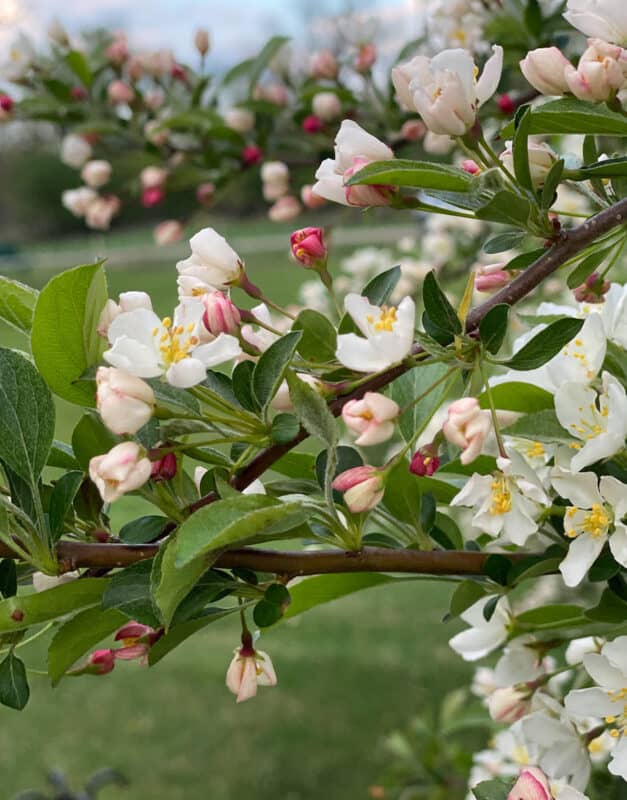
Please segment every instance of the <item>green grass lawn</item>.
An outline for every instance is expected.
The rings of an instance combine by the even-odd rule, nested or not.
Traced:
[[[119,665],[111,676],[68,679],[53,691],[44,677],[32,676],[32,700],[23,713],[0,707],[0,800],[30,786],[43,786],[46,769],[59,766],[75,782],[106,765],[121,769],[132,782],[128,791],[110,790],[101,796],[141,800],[238,800],[245,797],[260,800],[349,800],[367,797],[367,786],[375,781],[386,761],[380,744],[383,736],[435,701],[442,692],[457,687],[469,673],[465,665],[448,650],[447,640],[459,628],[441,623],[451,590],[449,585],[415,582],[384,589],[374,589],[320,608],[268,632],[260,645],[272,654],[279,678],[278,688],[262,690],[257,699],[237,707],[224,685],[224,674],[238,640],[237,623],[230,619],[216,624],[180,647],[150,672],[134,663]],[[176,301],[174,264],[148,264],[127,270],[110,271],[110,295],[133,288],[151,292],[158,312],[166,313]],[[293,301],[297,285],[307,274],[288,261],[284,252],[247,259],[251,277],[281,303]],[[80,409],[59,402],[58,437],[68,440]],[[1,329],[2,344],[25,347],[18,336]],[[31,664],[44,668],[44,651],[33,644]],[[34,282],[40,286],[50,275],[39,274]],[[33,276],[21,275],[20,280],[32,281]],[[116,518],[126,515],[122,504]]]

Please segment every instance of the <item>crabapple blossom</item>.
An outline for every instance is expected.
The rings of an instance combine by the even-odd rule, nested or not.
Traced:
[[[462,449],[460,460],[463,465],[470,463],[480,455],[486,438],[492,429],[492,424],[489,410],[481,410],[477,399],[473,397],[466,397],[453,402],[448,410],[448,416],[442,427],[442,431],[447,440]]]
[[[373,392],[366,392],[362,399],[348,401],[342,408],[342,418],[347,428],[353,433],[359,435],[354,444],[361,446],[369,446],[385,442],[393,436],[395,423],[401,409],[396,402],[382,394]]]
[[[34,573],[32,579],[33,587],[36,592],[42,592],[73,581],[80,577],[80,573],[77,569],[60,575],[49,575],[38,571]]]
[[[135,98],[135,91],[129,84],[122,80],[117,79],[111,82],[107,88],[107,95],[110,102],[116,104],[124,105],[132,103]]]
[[[212,228],[205,228],[194,235],[190,240],[191,256],[177,263],[178,276],[194,278],[216,289],[223,289],[237,282],[242,275],[243,264],[239,256],[230,246],[227,241]]]
[[[392,70],[392,80],[400,101],[408,110],[418,112],[431,132],[453,136],[462,136],[474,125],[478,110],[496,91],[501,75],[503,60],[503,50],[499,45],[493,45],[493,54],[486,63],[481,76],[477,79],[477,69],[470,53],[460,49],[444,50],[431,59],[420,55]]]
[[[125,494],[133,491],[144,485],[150,479],[152,466],[145,454],[145,450],[135,442],[127,441],[115,446],[106,454],[93,457],[89,463],[89,474],[91,479],[95,484],[104,502],[110,503],[116,501]]]
[[[276,200],[268,212],[268,218],[273,222],[287,222],[297,217],[301,212],[302,208],[296,197],[289,195],[285,195]]]
[[[528,152],[528,159],[531,178],[534,187],[539,188],[543,186],[547,176],[558,157],[556,153],[545,143],[537,143],[529,141],[527,146]],[[511,174],[514,170],[512,144],[511,140],[506,143],[506,149],[501,153],[499,157],[501,161]]]
[[[337,95],[334,92],[327,91],[323,92],[318,92],[312,99],[312,113],[325,122],[329,122],[338,118],[341,114],[342,108],[341,103]]]
[[[486,603],[492,598],[486,597],[479,600],[463,612],[459,617],[471,627],[453,637],[449,642],[450,647],[467,661],[474,661],[482,658],[504,643],[508,635],[508,628],[510,617],[510,608],[507,598],[503,597],[498,600],[493,613],[488,621],[483,614]]]
[[[163,246],[175,243],[181,239],[184,231],[182,224],[176,220],[165,220],[156,226],[153,232],[154,239],[157,245]]]
[[[324,122],[317,115],[311,114],[305,117],[302,122],[301,126],[304,131],[309,134],[315,134],[320,132],[324,127]]]
[[[309,66],[309,70],[312,77],[333,80],[337,75],[339,66],[335,55],[329,50],[321,50],[312,55]]]
[[[117,630],[113,640],[117,642],[122,641],[122,646],[113,650],[115,659],[124,661],[133,660],[137,660],[142,664],[147,664],[148,654],[151,647],[161,636],[163,631],[135,621],[131,621]]]
[[[236,697],[236,702],[239,703],[256,696],[258,686],[275,686],[277,682],[277,677],[270,657],[266,652],[254,649],[251,644],[244,644],[241,648],[236,648],[233,658],[228,668],[226,676],[226,684],[228,688]]]
[[[504,263],[497,263],[488,265],[479,265],[476,270],[474,287],[479,292],[491,292],[504,287],[513,279],[513,273],[503,269]]]
[[[344,303],[346,311],[353,319],[363,336],[352,333],[337,336],[337,345],[336,356],[343,365],[358,372],[376,372],[401,361],[410,353],[414,336],[415,310],[414,300],[406,296],[397,306],[374,306],[364,297],[350,292],[346,297]]]
[[[283,162],[277,161],[266,161],[262,166],[260,171],[263,187],[263,195],[266,200],[271,201],[275,201],[289,192],[289,168]]]
[[[224,111],[222,115],[227,126],[239,133],[244,134],[249,132],[254,128],[255,122],[255,116],[253,112],[243,108],[232,108]]]
[[[112,218],[119,213],[121,206],[119,198],[114,195],[107,195],[107,196],[95,198],[88,206],[85,213],[85,221],[88,227],[98,230],[109,230]]]
[[[322,228],[308,227],[293,232],[290,236],[290,240],[291,252],[295,259],[306,267],[313,267],[326,261],[327,253],[327,249],[323,239],[323,232]]]
[[[76,169],[80,168],[91,158],[92,152],[92,148],[85,138],[76,134],[69,134],[62,139],[61,148],[61,161],[67,165]]]
[[[84,217],[89,207],[94,201],[98,199],[98,195],[95,190],[86,186],[83,186],[76,189],[67,190],[63,192],[61,197],[62,205],[76,217]]]
[[[496,688],[490,695],[487,702],[488,710],[491,717],[494,721],[511,724],[522,718],[530,710],[531,704],[530,700],[531,694],[529,690],[522,690],[510,685],[509,687]]]
[[[600,38],[611,43],[622,45],[627,45],[627,9],[621,0],[568,0],[567,9],[564,16],[568,22],[587,36]]]
[[[203,28],[198,28],[194,35],[194,45],[201,56],[205,56],[209,50],[210,44],[209,32]]]
[[[293,411],[293,404],[291,400],[288,383],[284,380],[280,385],[270,404],[275,411],[287,412]],[[317,392],[321,392],[322,384],[318,378],[310,374],[301,372],[297,372],[296,377],[301,381],[305,383]]]
[[[604,302],[604,296],[610,290],[611,286],[610,282],[603,279],[598,272],[593,272],[584,282],[573,290],[573,296],[576,301],[582,303],[590,303],[595,304]]]
[[[381,502],[384,492],[385,484],[383,471],[367,464],[349,469],[339,474],[334,480],[332,484],[333,489],[344,493],[344,502],[351,512],[358,513],[369,511]]]
[[[147,293],[139,291],[124,292],[120,294],[117,303],[113,299],[108,299],[100,314],[97,329],[99,335],[107,338],[109,327],[113,320],[122,313],[142,308],[152,311],[152,302],[150,297]]]
[[[110,180],[112,169],[111,164],[105,160],[91,160],[84,164],[81,172],[81,176],[86,185],[93,188],[98,188],[104,185]]]
[[[627,80],[627,53],[619,46],[609,44],[600,39],[590,39],[588,48],[582,55],[576,68],[569,63],[565,68],[564,75],[570,91],[579,99],[594,102],[599,102],[608,100],[616,94],[625,84]]]
[[[520,61],[520,69],[527,81],[543,95],[562,95],[570,89],[565,77],[565,68],[572,66],[569,61],[556,46],[538,48],[528,52],[524,59]]]
[[[242,353],[237,339],[227,334],[222,334],[208,343],[201,343],[200,334],[205,307],[198,299],[185,300],[175,308],[173,317],[159,318],[153,311],[142,308],[120,314],[109,326],[108,337],[112,345],[104,354],[105,361],[138,377],[147,378],[164,375],[169,383],[180,388],[190,388],[205,379],[207,369],[238,357]]]
[[[119,435],[136,433],[152,416],[155,405],[155,397],[152,388],[142,380],[120,369],[103,367],[99,367],[96,374],[96,405],[104,423],[112,432]]]
[[[212,336],[218,336],[223,333],[228,334],[234,334],[238,331],[241,321],[241,316],[238,309],[227,295],[219,291],[212,291],[203,295],[202,301],[205,309],[202,319],[203,325]]]
[[[432,444],[419,448],[413,455],[409,467],[410,472],[420,477],[427,476],[432,476],[438,469],[440,465],[440,459],[438,455],[438,448]]]

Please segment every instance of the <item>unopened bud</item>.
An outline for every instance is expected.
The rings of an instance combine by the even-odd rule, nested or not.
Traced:
[[[165,197],[165,191],[160,187],[152,187],[143,190],[141,197],[141,203],[146,208],[151,208],[161,203]]]
[[[585,282],[573,290],[574,297],[577,302],[596,303],[600,303],[604,302],[604,296],[609,290],[611,285],[609,281],[603,279],[601,275],[597,272],[593,272],[586,280]]]
[[[478,175],[481,171],[479,166],[473,159],[465,159],[460,163],[461,168],[466,172],[472,175]]]
[[[306,267],[315,267],[321,263],[325,262],[327,257],[327,249],[323,240],[323,232],[321,228],[312,227],[308,227],[293,232],[290,237],[291,252],[295,259]]]
[[[371,510],[382,500],[384,492],[384,473],[378,468],[368,465],[364,465],[344,471],[336,477],[332,485],[333,489],[344,493],[344,503],[354,514]]]
[[[210,44],[209,34],[207,30],[202,28],[196,30],[194,38],[194,43],[197,50],[201,56],[205,56],[209,50]]]
[[[426,445],[415,452],[411,460],[409,468],[410,472],[420,477],[431,476],[436,472],[440,465],[440,461],[437,448],[432,445]]]
[[[247,166],[253,166],[259,163],[263,157],[263,152],[257,145],[249,145],[244,147],[241,154],[242,161]]]
[[[216,188],[214,183],[210,182],[204,182],[199,185],[196,190],[196,200],[202,205],[209,205],[213,200]]]
[[[205,311],[202,318],[203,323],[208,332],[217,337],[223,333],[232,335],[236,333],[241,323],[241,317],[240,312],[227,295],[219,291],[206,293],[203,297],[203,303],[205,307]]]
[[[311,114],[306,116],[303,120],[301,124],[302,128],[306,133],[313,134],[320,132],[323,129],[324,125],[323,121],[317,116],[315,114]]]
[[[162,482],[170,480],[174,478],[177,471],[177,459],[175,453],[171,452],[172,453],[167,453],[161,458],[159,460],[152,463],[151,474],[151,479],[156,482]]]
[[[513,114],[516,109],[516,105],[512,97],[508,94],[502,94],[497,99],[497,105],[500,111],[508,116]]]

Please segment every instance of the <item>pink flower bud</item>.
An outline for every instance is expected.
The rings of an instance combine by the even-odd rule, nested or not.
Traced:
[[[107,94],[111,103],[118,104],[129,104],[135,99],[135,92],[132,87],[122,80],[114,80],[107,86]]]
[[[87,99],[88,95],[87,90],[83,87],[79,85],[71,87],[71,98],[77,102],[81,102]]]
[[[201,56],[205,56],[209,50],[210,44],[209,34],[207,30],[202,28],[196,30],[194,37],[194,43],[197,50]]]
[[[521,772],[516,782],[508,795],[507,800],[552,800],[551,792],[548,780],[544,773],[538,767],[525,767]]]
[[[461,162],[460,166],[463,170],[472,175],[480,174],[481,170],[478,164],[474,160],[470,159],[466,159]]]
[[[274,83],[276,84],[265,85],[256,85],[253,98],[267,101],[281,107],[286,106],[289,100],[289,93],[286,86],[280,83]]]
[[[354,62],[354,67],[356,71],[362,73],[368,71],[373,65],[376,60],[377,55],[376,46],[372,43],[367,43],[360,46],[358,54]]]
[[[209,205],[213,200],[216,188],[214,183],[210,182],[206,182],[199,184],[196,190],[196,200],[202,205]]]
[[[569,64],[564,68],[564,76],[569,89],[578,99],[596,102],[610,100],[624,85],[627,72],[627,57],[624,50],[618,46],[609,44],[599,39],[589,39],[589,46],[580,58],[577,68]]]
[[[388,185],[372,184],[345,186],[345,196],[348,204],[360,207],[383,206],[389,205],[394,193],[398,191],[396,187]],[[371,159],[360,156],[355,156],[352,161],[352,166],[345,170],[343,174],[344,184],[356,173],[369,163],[371,163]]]
[[[317,116],[313,114],[304,117],[301,125],[303,130],[307,133],[312,134],[318,133],[323,129],[324,125],[323,121]]]
[[[91,479],[96,485],[104,502],[113,502],[121,497],[126,493],[136,490],[149,480],[152,469],[151,462],[146,458],[144,449],[135,442],[128,441],[115,446],[106,454],[94,457],[89,461],[89,473]]]
[[[269,219],[274,222],[283,222],[290,221],[299,215],[302,211],[300,204],[296,198],[290,195],[287,195],[278,199],[270,209],[268,214]]]
[[[133,621],[125,625],[116,632],[115,641],[122,641],[123,646],[113,651],[116,660],[138,660],[142,663],[146,664],[148,654],[151,647],[163,634],[163,629],[155,629],[150,626],[138,623]]]
[[[400,130],[400,136],[407,141],[417,141],[423,138],[427,130],[425,124],[420,119],[411,119],[404,122]]]
[[[145,93],[143,99],[145,106],[151,110],[155,111],[162,107],[165,101],[165,93],[161,88],[157,87],[150,90]]]
[[[162,187],[167,179],[168,175],[168,170],[164,168],[155,166],[148,166],[141,170],[139,177],[141,185],[143,189]]]
[[[335,120],[342,114],[342,108],[341,103],[337,95],[333,92],[320,92],[314,95],[312,99],[312,108],[313,114],[325,122],[329,122]]]
[[[447,440],[462,449],[460,460],[463,465],[470,463],[481,454],[484,442],[491,428],[490,412],[481,410],[477,399],[473,397],[466,397],[453,402],[448,410],[448,417],[442,428],[443,433]]]
[[[513,114],[516,110],[516,105],[512,98],[509,94],[502,94],[497,99],[497,105],[500,111],[508,116]]]
[[[174,63],[171,68],[171,75],[173,79],[184,83],[187,82],[187,71],[182,65]]]
[[[235,649],[235,654],[228,668],[226,676],[226,684],[228,688],[236,697],[236,702],[239,703],[256,696],[258,686],[275,686],[277,682],[277,677],[271,660],[268,654],[263,651],[256,650],[250,645]]]
[[[115,652],[111,649],[102,649],[94,651],[88,658],[85,671],[96,675],[103,675],[111,672],[115,666]]]
[[[384,475],[380,469],[369,465],[364,465],[344,471],[336,477],[332,485],[333,489],[344,493],[344,501],[347,507],[354,513],[366,512],[372,509],[383,499],[384,489]]]
[[[323,240],[323,232],[321,228],[312,227],[308,227],[293,232],[290,237],[291,252],[295,259],[306,267],[311,267],[325,261],[327,256],[327,249]]]
[[[565,68],[571,66],[570,62],[556,46],[537,48],[527,53],[526,57],[520,61],[520,69],[526,79],[536,90],[545,95],[559,96],[568,91],[568,85],[564,76]]]
[[[111,367],[99,367],[96,374],[96,404],[102,419],[107,428],[117,435],[128,434],[133,434],[146,424],[152,416],[155,405],[155,397],[152,388],[143,380],[122,370]]]
[[[304,185],[301,189],[301,200],[306,207],[310,209],[316,209],[324,206],[327,202],[326,198],[322,197],[314,192],[311,185]]]
[[[110,62],[119,66],[127,60],[129,56],[129,52],[126,37],[122,34],[118,34],[104,52],[106,57]]]
[[[5,94],[0,94],[0,110],[6,112],[7,114],[11,112],[14,106],[14,101],[9,95]]]
[[[165,191],[160,187],[151,187],[143,190],[141,196],[141,203],[146,208],[151,208],[161,203],[165,197]]]
[[[151,479],[156,482],[163,482],[171,480],[175,477],[178,465],[175,453],[166,453],[163,457],[156,461],[152,462]]]
[[[202,299],[205,309],[202,319],[204,325],[208,332],[216,337],[223,333],[232,335],[237,333],[241,320],[240,312],[227,295],[220,291],[213,291],[205,294]]]
[[[503,263],[488,265],[479,265],[476,270],[475,275],[475,289],[480,292],[490,292],[502,288],[511,281],[513,274],[503,269]]]
[[[98,230],[108,230],[110,226],[112,218],[119,213],[121,206],[120,199],[114,195],[106,195],[108,196],[99,197],[89,204],[85,213],[85,221],[88,227]]]
[[[243,148],[241,155],[242,160],[245,166],[253,166],[259,163],[263,157],[263,152],[257,145],[248,145]]]
[[[410,472],[420,477],[431,476],[436,472],[440,464],[437,448],[431,445],[426,445],[415,452],[411,460],[409,468]]]
[[[494,721],[512,724],[529,712],[531,703],[530,692],[520,691],[513,687],[496,688],[488,697],[488,709],[491,717]]]
[[[391,399],[379,393],[367,392],[361,400],[349,400],[342,409],[342,418],[349,431],[359,435],[355,442],[358,446],[369,446],[379,444],[390,439],[394,433],[395,421],[399,415],[400,409],[397,403]]]
[[[162,246],[173,244],[181,239],[184,231],[183,225],[176,220],[165,220],[156,226],[153,233],[156,244]]]
[[[604,302],[604,296],[609,290],[611,285],[609,281],[603,280],[598,272],[593,272],[586,280],[585,282],[573,290],[574,299],[578,302],[595,303],[600,303]]]
[[[86,185],[92,188],[99,188],[105,184],[110,180],[112,169],[111,164],[105,160],[91,160],[84,165],[81,172],[81,176]]]
[[[336,57],[330,50],[322,50],[313,54],[310,63],[310,75],[315,78],[322,79],[327,79],[331,80],[336,78],[339,67]]]

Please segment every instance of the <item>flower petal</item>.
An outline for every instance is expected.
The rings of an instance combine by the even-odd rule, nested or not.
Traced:
[[[568,553],[559,566],[566,585],[570,587],[577,586],[583,579],[603,548],[606,540],[606,536],[593,537],[584,532],[571,542]]]

